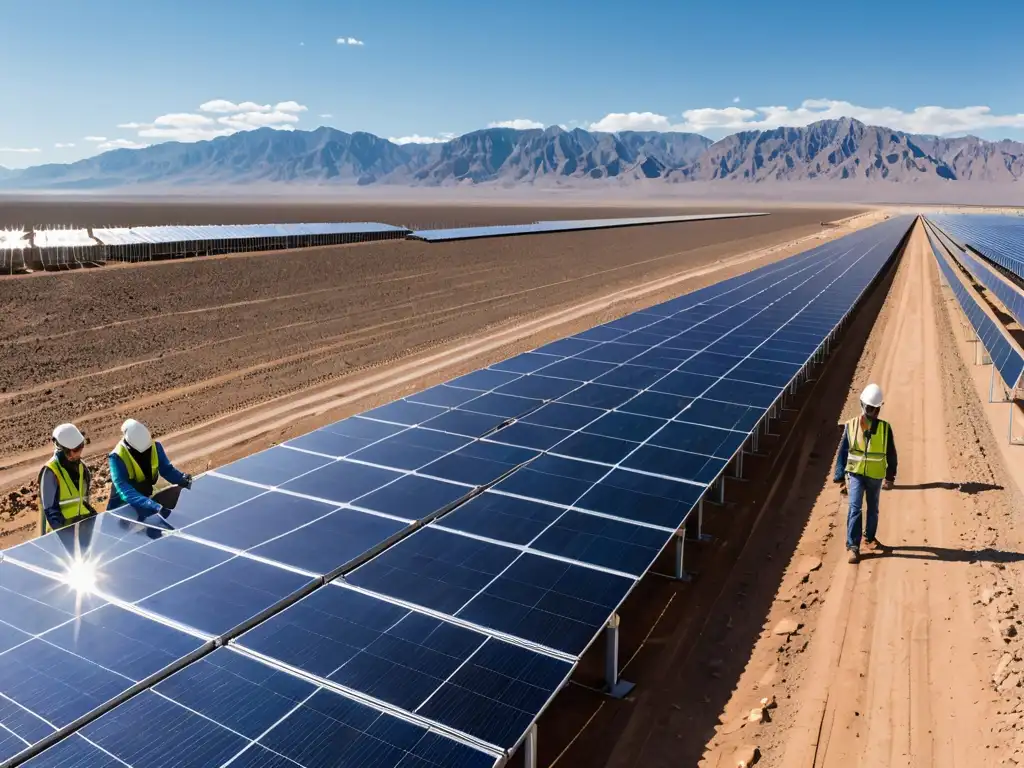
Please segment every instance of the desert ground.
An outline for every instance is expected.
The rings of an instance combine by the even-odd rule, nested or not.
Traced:
[[[1007,403],[988,403],[989,366],[977,366],[949,289],[943,287],[920,223],[902,255],[862,304],[829,360],[806,386],[721,507],[710,506],[705,528],[714,537],[686,555],[695,580],[684,584],[651,573],[622,608],[622,675],[638,685],[629,698],[613,701],[599,692],[603,660],[600,642],[540,722],[539,766],[634,768],[737,766],[745,758],[766,766],[974,766],[1024,763],[1024,634],[1016,598],[1024,587],[1020,518],[1024,493],[1024,449],[1006,441]],[[8,309],[0,335],[0,548],[32,536],[36,502],[32,486],[53,424],[73,418],[91,438],[87,456],[98,467],[128,414],[149,422],[177,462],[195,473],[321,425],[535,346],[814,246],[891,215],[887,210],[787,207],[762,218],[433,245],[399,242],[210,258],[0,279],[0,304]],[[35,210],[31,200],[18,209],[0,206],[0,223],[141,224],[179,222],[362,219],[425,226],[581,218],[580,209],[505,207],[324,209],[155,207],[108,203]],[[854,413],[859,391],[869,380],[882,384],[901,458],[896,488],[883,496],[879,537],[891,551],[847,564],[843,544],[846,508],[831,478],[840,422]],[[668,556],[654,571],[671,570]]]

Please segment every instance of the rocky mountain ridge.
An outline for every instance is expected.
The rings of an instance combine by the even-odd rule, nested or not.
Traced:
[[[771,183],[817,180],[885,182],[1015,182],[1024,178],[1024,143],[1006,140],[993,143],[973,136],[950,138],[910,134],[846,119],[820,121],[806,127],[740,132],[716,141],[693,133],[627,131],[610,133],[554,127],[526,130],[491,128],[465,134],[442,143],[400,145],[366,132],[347,133],[323,126],[312,131],[259,129],[194,143],[167,142],[140,149],[117,149],[75,163],[44,165],[0,173],[0,189],[103,189],[119,187],[272,184],[319,185],[392,185],[437,187],[482,184],[505,186],[534,185],[590,186],[596,184],[715,182]]]

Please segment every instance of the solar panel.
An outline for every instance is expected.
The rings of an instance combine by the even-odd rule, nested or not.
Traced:
[[[1020,279],[1024,279],[1024,218],[1017,216],[994,214],[947,214],[928,217],[936,226],[961,244],[967,244],[982,254],[990,261],[1011,273]]]
[[[437,242],[478,238],[613,228],[633,226],[733,218],[744,218],[769,215],[765,213],[743,213],[705,214],[673,216],[591,219],[548,221],[541,221],[528,224],[454,228],[448,229],[420,230],[411,233],[410,238],[432,242]]]
[[[517,646],[495,637],[331,583],[238,638],[235,645],[310,676],[329,686],[333,684],[348,692],[368,696],[502,749],[512,748],[567,679],[572,666],[569,662]]]
[[[1024,295],[1019,288],[1010,284],[999,275],[983,264],[981,260],[977,258],[969,252],[961,249],[947,239],[950,246],[950,251],[959,262],[966,268],[975,279],[995,295],[1010,314],[1020,325],[1024,326]],[[1024,224],[1019,231],[1024,244]],[[934,233],[929,233],[933,239],[941,236]],[[933,250],[936,245],[933,241]],[[1024,249],[1020,252],[1024,255]]]
[[[212,646],[200,638],[146,618],[93,595],[88,595],[6,560],[0,563],[0,760],[6,760],[35,743],[52,736],[80,718],[122,696],[150,677],[185,664]]]
[[[95,228],[92,235],[102,244],[112,245],[151,244],[257,238],[284,238],[310,236],[343,235],[355,235],[377,233],[392,233],[399,234],[409,231],[402,227],[375,222],[332,222],[324,223],[229,225],[160,226],[121,228]]]
[[[1024,357],[968,291],[952,267],[941,254],[941,247],[933,238],[932,243],[933,254],[940,268],[958,301],[962,310],[987,351],[1006,386],[1011,389],[1015,389],[1024,370]]]
[[[251,768],[316,768],[327,765],[362,765],[386,768],[492,768],[497,757],[447,737],[415,721],[400,718],[280,670],[228,648],[221,648],[123,703],[26,763],[33,767],[79,765],[139,768],[172,765],[178,768],[202,768],[227,765]]]

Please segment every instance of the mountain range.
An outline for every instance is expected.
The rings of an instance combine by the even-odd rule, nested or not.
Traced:
[[[952,138],[910,134],[846,118],[816,122],[808,126],[736,133],[717,141],[692,133],[627,131],[612,133],[555,127],[527,130],[487,128],[434,144],[398,144],[366,132],[348,133],[324,126],[311,131],[282,131],[265,128],[193,143],[167,142],[140,149],[116,149],[75,163],[40,165],[17,171],[0,168],[0,189],[82,190],[127,187],[266,184],[321,185],[395,185],[437,187],[482,184],[501,186],[538,185],[588,186],[598,184],[717,182],[771,183],[817,180],[884,182],[1016,182],[1024,179],[1024,143],[1007,140],[992,142],[971,136]]]

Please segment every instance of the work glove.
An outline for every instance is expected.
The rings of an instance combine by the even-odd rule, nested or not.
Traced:
[[[181,487],[186,489],[191,490],[192,486],[192,476],[189,474],[185,474],[182,482]]]
[[[843,477],[834,481],[839,487],[841,495],[847,495],[848,489],[845,477]]]
[[[885,479],[882,484],[882,490],[892,490],[894,486],[894,482],[889,479]]]

